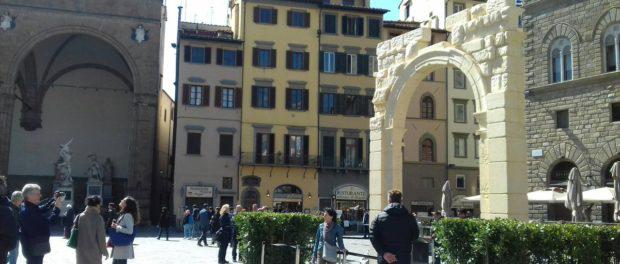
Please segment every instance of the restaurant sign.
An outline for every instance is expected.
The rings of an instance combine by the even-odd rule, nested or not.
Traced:
[[[203,198],[212,198],[214,192],[213,187],[201,186],[186,186],[186,197]]]
[[[357,201],[367,200],[368,196],[368,192],[365,190],[357,186],[353,185],[345,185],[339,187],[335,189],[334,193],[335,195],[337,200],[359,200]]]

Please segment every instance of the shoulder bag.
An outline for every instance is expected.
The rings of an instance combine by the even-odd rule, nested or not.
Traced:
[[[67,246],[71,248],[76,249],[77,247],[78,241],[79,225],[79,221],[80,215],[78,215],[75,220],[73,227],[71,231],[70,237],[68,241],[67,242]]]

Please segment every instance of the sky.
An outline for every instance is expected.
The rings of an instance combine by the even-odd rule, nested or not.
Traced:
[[[171,46],[176,40],[176,34],[178,14],[178,6],[183,6],[181,17],[182,21],[211,24],[223,25],[227,25],[228,0],[166,0],[165,4],[167,7],[167,19],[165,27],[164,64],[164,74],[162,86],[165,91],[174,99],[175,64],[176,60],[176,49]],[[375,8],[381,8],[390,10],[390,12],[385,14],[384,20],[398,20],[398,5],[401,0],[371,0],[371,6]]]

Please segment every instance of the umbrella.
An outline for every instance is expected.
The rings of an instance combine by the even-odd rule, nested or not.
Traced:
[[[615,201],[614,220],[616,221],[620,221],[620,161],[616,161],[612,166],[610,172],[610,174],[614,181],[614,188],[613,197]]]
[[[441,214],[445,217],[450,217],[451,208],[452,202],[452,192],[449,180],[448,181],[447,179],[442,188],[442,198],[441,202],[442,210]]]
[[[572,211],[572,221],[575,222],[583,221],[585,218],[583,212],[582,206],[583,202],[583,197],[581,185],[581,176],[578,169],[576,168],[572,168],[569,174],[569,178],[567,188],[567,194],[565,202],[565,207]]]
[[[583,192],[583,200],[584,202],[595,203],[614,203],[614,189],[609,187],[601,187],[603,188],[598,188],[586,191]]]
[[[560,203],[566,200],[566,193],[562,189],[558,188],[549,188],[546,190],[540,190],[527,193],[528,202],[535,203]]]

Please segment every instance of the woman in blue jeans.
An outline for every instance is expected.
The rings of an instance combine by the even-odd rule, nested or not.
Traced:
[[[313,263],[326,264],[336,264],[333,262],[329,262],[323,258],[323,248],[327,242],[330,246],[337,246],[340,251],[346,252],[343,241],[344,229],[343,227],[337,224],[337,215],[336,211],[330,208],[326,208],[323,215],[324,223],[320,224],[317,230],[313,252]]]

